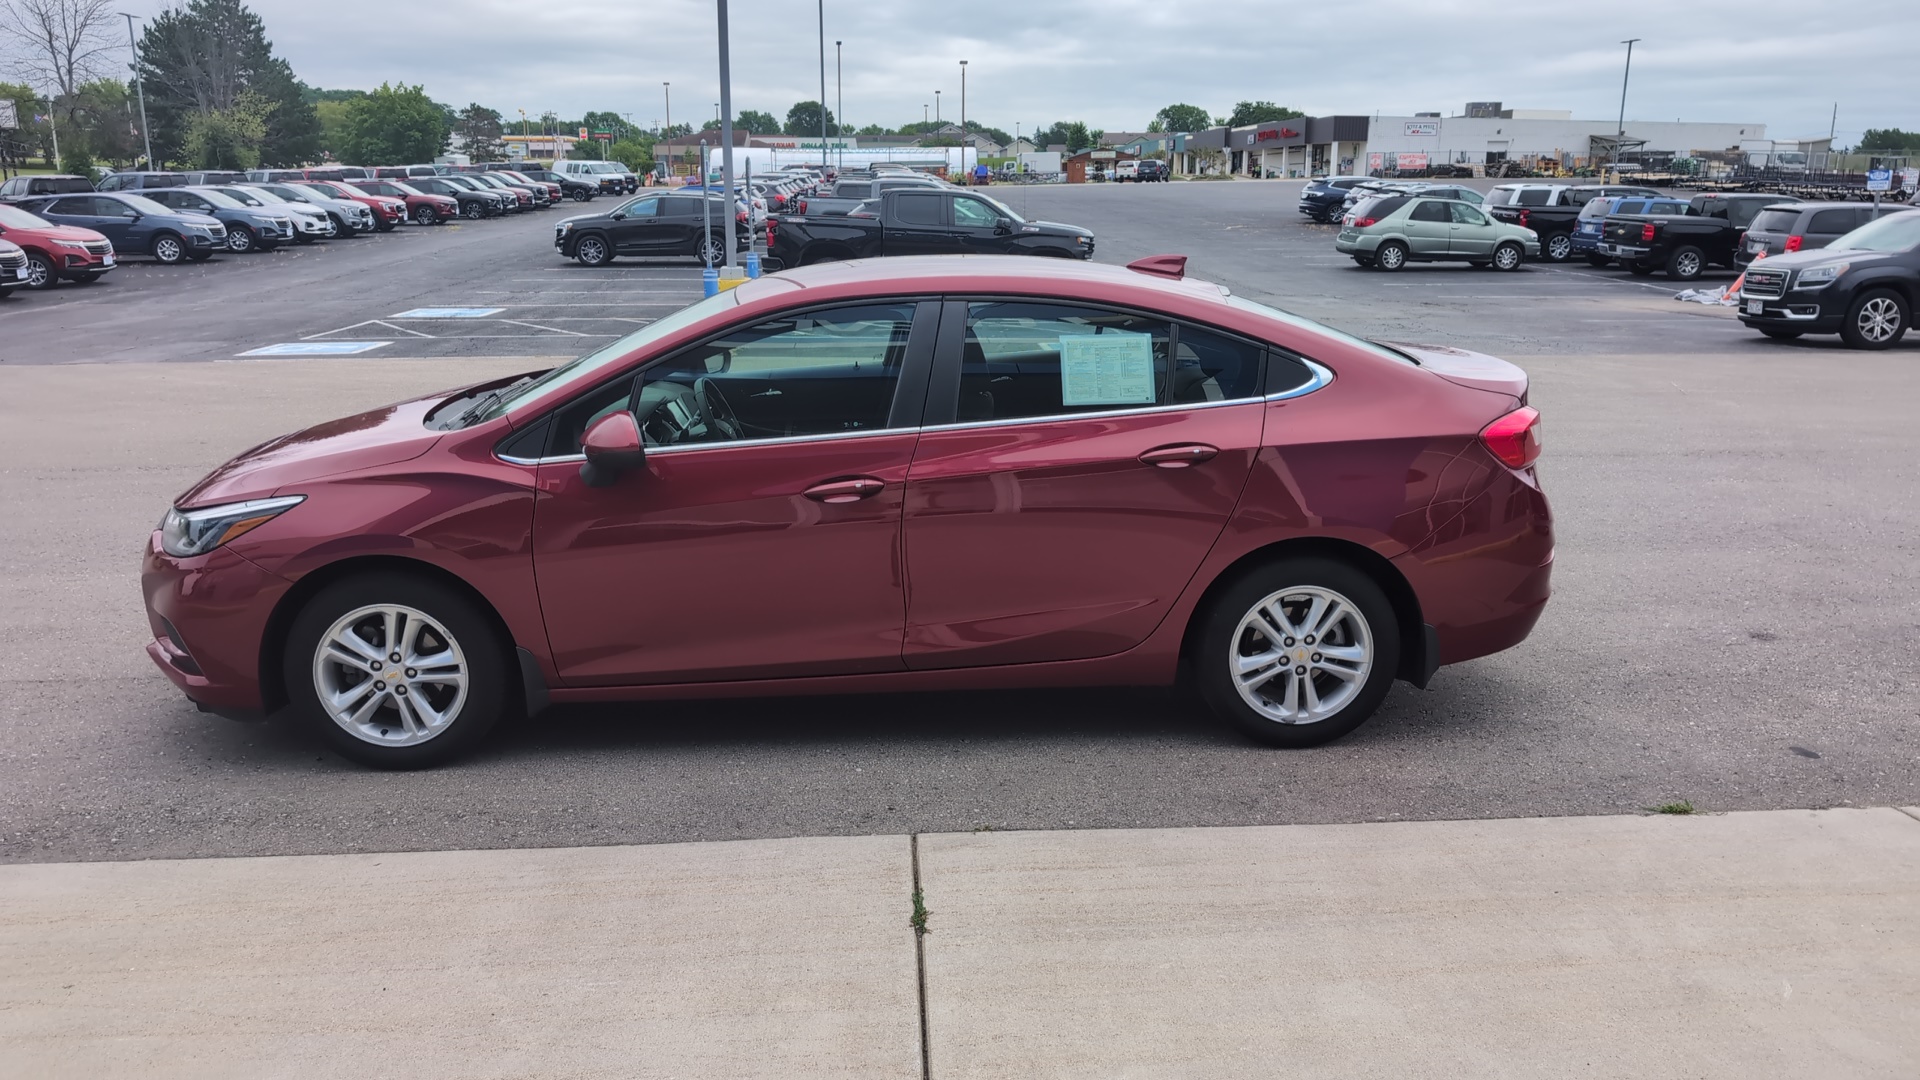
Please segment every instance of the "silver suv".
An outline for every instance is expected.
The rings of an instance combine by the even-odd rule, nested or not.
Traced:
[[[314,189],[291,183],[255,183],[248,186],[266,191],[286,201],[304,203],[323,209],[334,223],[339,236],[348,237],[375,230],[376,223],[372,210],[364,204],[352,200],[326,197]]]

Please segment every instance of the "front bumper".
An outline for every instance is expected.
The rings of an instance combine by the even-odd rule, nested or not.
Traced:
[[[176,559],[162,550],[160,532],[152,532],[142,565],[141,583],[153,638],[145,650],[158,668],[193,701],[206,709],[228,715],[258,714],[264,703],[261,684],[262,646],[271,612],[292,585],[225,547],[195,558]]]
[[[1780,297],[1754,297],[1742,292],[1736,311],[1741,322],[1753,329],[1787,330],[1803,333],[1824,334],[1839,333],[1845,318],[1844,303],[1828,302],[1826,298],[1832,288],[1817,290],[1790,290]]]

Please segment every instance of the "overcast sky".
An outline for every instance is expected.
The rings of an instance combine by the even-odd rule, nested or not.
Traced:
[[[1469,100],[1501,100],[1507,107],[1569,109],[1581,120],[1616,116],[1626,38],[1638,36],[1626,113],[1630,118],[1765,123],[1774,138],[1826,133],[1836,100],[1840,141],[1850,145],[1866,127],[1920,128],[1920,4],[1910,0],[1745,0],[1737,4],[1635,5],[1532,3],[1502,7],[1448,0],[1373,0],[1367,4],[1287,5],[1236,0],[973,0],[951,3],[826,0],[827,95],[832,104],[834,39],[844,40],[844,119],[855,126],[916,121],[940,89],[943,117],[958,117],[961,59],[968,60],[967,116],[1007,130],[1072,118],[1106,130],[1140,130],[1162,105],[1185,101],[1224,116],[1238,99],[1270,99],[1310,114],[1460,112]],[[456,3],[254,0],[271,39],[305,82],[329,88],[367,88],[388,80],[422,83],[435,99],[459,106],[478,100],[512,119],[550,109],[571,118],[593,108],[627,113],[643,127],[665,119],[661,82],[671,81],[675,120],[711,119],[718,88],[715,6],[712,0],[465,0]],[[775,113],[820,93],[815,5],[802,1],[736,0],[730,5],[734,107]]]

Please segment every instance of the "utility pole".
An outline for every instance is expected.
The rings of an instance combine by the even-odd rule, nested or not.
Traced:
[[[665,125],[662,129],[663,141],[671,138],[670,131],[671,127],[670,82],[663,82],[663,90],[665,97]],[[664,157],[667,179],[671,179],[673,175],[673,167],[671,159],[671,146],[668,146],[668,154]]]
[[[961,101],[960,124],[962,129],[961,144],[960,169],[964,183],[972,184],[972,177],[967,164],[966,151],[969,141],[966,123],[966,73],[968,61],[964,59],[959,61],[961,85]]]
[[[153,157],[144,100],[144,80],[140,78],[138,48],[135,40],[133,24],[136,17],[128,13],[122,13],[128,22],[130,47],[133,57],[133,70],[138,94],[143,142],[145,149],[147,168],[151,170],[156,167]]]
[[[824,26],[824,0],[818,0],[819,54],[821,126],[821,161],[823,176],[828,167],[827,146],[827,111],[825,107]]]
[[[940,97],[941,91],[937,89],[934,92],[935,99],[934,106],[934,119],[935,123],[941,122],[940,101]]]
[[[839,125],[844,127],[843,94],[842,41],[836,39],[836,119]],[[843,142],[838,148],[836,155],[837,167],[836,171],[844,173],[844,147]]]
[[[1620,160],[1621,144],[1624,139],[1624,112],[1631,67],[1631,57],[1634,43],[1642,39],[1636,38],[1626,40],[1620,43],[1627,45],[1627,51],[1623,81],[1618,128],[1613,158],[1616,163]]]
[[[720,83],[723,190],[721,202],[724,210],[723,223],[726,277],[734,278],[736,240],[734,232],[734,182],[733,133],[730,87],[730,56],[727,0],[717,0],[718,20]],[[703,197],[707,212],[703,217],[711,214],[712,200],[703,182]],[[749,228],[752,214],[749,210]]]

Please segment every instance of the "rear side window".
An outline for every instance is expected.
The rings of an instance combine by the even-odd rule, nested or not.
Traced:
[[[969,305],[957,415],[961,422],[1037,418],[1172,404],[1169,362],[1173,327],[1165,320],[1096,308],[1028,302],[978,302]]]
[[[1534,189],[1522,189],[1517,192],[1514,204],[1525,206],[1549,206],[1554,193],[1551,189],[1532,188]]]
[[[1806,231],[1816,234],[1838,235],[1852,230],[1857,224],[1857,212],[1851,209],[1831,209],[1814,212]]]
[[[1356,206],[1353,212],[1356,218],[1373,218],[1377,220],[1383,219],[1398,211],[1412,199],[1407,196],[1385,196],[1364,201]]]
[[[943,197],[936,194],[903,193],[895,196],[893,205],[896,218],[901,224],[924,226],[938,226],[943,224]]]
[[[1513,189],[1497,187],[1489,192],[1485,202],[1486,206],[1493,207],[1511,205],[1515,193]]]
[[[1415,206],[1408,216],[1410,221],[1446,223],[1452,221],[1446,203],[1436,200],[1423,200]]]
[[[1800,216],[1797,210],[1776,209],[1778,210],[1765,210],[1756,216],[1751,226],[1752,230],[1773,233],[1790,233]]]

